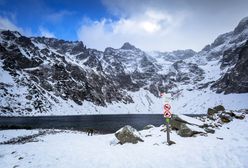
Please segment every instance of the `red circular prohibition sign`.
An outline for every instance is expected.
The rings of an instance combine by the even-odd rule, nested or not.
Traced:
[[[164,110],[168,111],[168,110],[172,109],[171,108],[170,104],[164,104]]]

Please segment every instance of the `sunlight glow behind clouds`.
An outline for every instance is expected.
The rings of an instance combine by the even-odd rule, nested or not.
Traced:
[[[146,51],[153,50],[168,51],[180,49],[193,49],[197,51],[201,50],[204,46],[213,42],[216,38],[219,35],[233,30],[240,20],[248,15],[247,5],[248,7],[248,0],[206,0],[132,0],[104,0],[80,1],[73,3],[66,1],[36,1],[29,0],[27,4],[16,0],[15,6],[11,1],[0,1],[0,28],[5,29],[16,30],[26,36],[38,36],[55,37],[66,40],[81,40],[85,43],[87,47],[103,50],[108,47],[120,48],[124,42],[129,42],[141,49]]]
[[[157,31],[161,29],[159,28],[161,28],[159,24],[150,22],[148,21],[143,21],[145,22],[141,22],[141,27],[146,31],[152,33]]]
[[[104,16],[100,19],[96,20],[93,19],[88,22],[83,22],[77,32],[78,39],[83,41],[88,47],[103,50],[108,47],[120,48],[124,42],[130,42],[140,49],[148,51],[153,50],[168,51],[180,49],[191,49],[199,51],[206,45],[212,43],[218,35],[228,32],[233,30],[238,23],[243,17],[248,16],[248,12],[246,7],[248,4],[248,0],[217,0],[219,1],[211,0],[206,1],[192,0],[121,0],[101,0],[104,6],[113,17],[114,19],[109,18]]]
[[[103,50],[107,47],[111,46],[119,49],[124,42],[130,42],[142,49],[147,50],[164,50],[166,44],[171,36],[168,36],[168,34],[173,34],[176,29],[180,26],[183,21],[185,14],[181,15],[173,16],[169,14],[165,11],[162,12],[149,9],[150,10],[145,11],[143,15],[139,14],[133,15],[127,18],[121,18],[115,21],[108,19],[103,19],[99,21],[93,21],[89,19],[85,22],[81,26],[78,31],[78,39],[84,41],[88,47]]]

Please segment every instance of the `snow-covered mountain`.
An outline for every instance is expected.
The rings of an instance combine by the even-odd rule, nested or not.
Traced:
[[[248,18],[244,18],[233,31],[219,36],[213,43],[205,47],[199,53],[192,50],[179,50],[171,52],[159,52],[147,53],[128,43],[124,43],[122,47],[118,49],[108,47],[103,51],[87,48],[83,43],[78,41],[74,42],[42,37],[26,37],[17,32],[0,30],[0,95],[1,99],[0,106],[0,115],[50,115],[55,114],[59,115],[66,114],[131,113],[162,113],[162,100],[159,96],[161,92],[166,92],[171,101],[174,113],[204,113],[208,107],[223,103],[228,109],[247,108],[248,92],[247,60],[248,56]]]
[[[166,60],[169,61],[173,62],[186,59],[194,56],[196,53],[195,51],[191,49],[186,49],[188,50],[178,50],[170,52],[160,52],[158,51],[150,52],[151,55],[155,55],[155,56]]]

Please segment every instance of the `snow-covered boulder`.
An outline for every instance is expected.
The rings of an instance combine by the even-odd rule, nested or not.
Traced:
[[[233,113],[226,112],[222,112],[219,117],[220,117],[220,118],[223,123],[227,123],[233,120]]]
[[[179,133],[177,134],[183,137],[191,137],[196,134],[202,133],[206,133],[205,132],[202,128],[200,128],[197,126],[193,126],[189,124],[182,123],[180,126],[180,128],[177,133]]]
[[[219,112],[221,111],[225,111],[225,110],[224,106],[220,105],[217,106],[213,108],[213,109]]]
[[[139,142],[143,142],[141,134],[134,128],[128,125],[125,126],[118,130],[115,134],[116,138],[119,140],[120,144],[128,143],[132,143],[135,144]]]
[[[244,119],[245,117],[245,113],[239,112],[231,112],[233,113],[235,118],[238,119]]]
[[[208,108],[207,114],[209,115],[207,116],[212,116],[217,113],[218,113],[218,111],[214,109],[210,108]]]
[[[207,116],[214,116],[212,115],[219,113],[217,112],[221,112],[225,111],[225,110],[224,106],[220,105],[217,106],[212,108],[208,108],[207,114],[209,115]]]
[[[213,108],[209,108],[208,111],[208,116],[206,116],[212,120],[216,121],[218,120],[222,122],[222,123],[226,123],[231,122],[234,118],[237,119],[244,119],[245,117],[245,112],[243,110],[233,111],[229,111],[225,109],[222,105],[219,105]]]
[[[172,117],[170,122],[171,126],[172,129],[175,130],[179,130],[181,126],[183,123],[193,125],[199,126],[203,126],[204,124],[203,122],[199,120],[192,117],[190,117],[183,115],[173,115],[173,117]]]
[[[173,115],[173,116],[170,123],[171,124],[171,128],[172,130],[176,130],[178,134],[179,135],[183,137],[190,137],[194,135],[194,134],[201,133],[205,133],[204,129],[201,128],[199,128],[204,126],[204,123],[201,121],[192,117],[190,117],[183,115]]]

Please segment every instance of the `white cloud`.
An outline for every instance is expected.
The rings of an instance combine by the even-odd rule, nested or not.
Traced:
[[[51,38],[55,38],[57,37],[53,34],[55,33],[50,32],[50,31],[43,27],[39,27],[40,35],[46,37]]]
[[[175,14],[174,16],[165,11],[161,12],[150,9],[144,12],[144,14],[139,14],[133,15],[127,18],[122,17],[115,21],[108,19],[103,19],[99,21],[85,20],[81,26],[78,31],[78,38],[83,41],[88,47],[95,48],[102,50],[109,46],[113,47],[118,48],[125,42],[130,42],[140,48],[144,50],[172,50],[171,45],[173,40],[171,34],[175,33],[175,30],[180,26],[183,21],[185,14]]]
[[[22,33],[25,31],[23,29],[17,26],[9,19],[5,17],[0,16],[0,29],[9,30],[16,31],[18,31]]]
[[[61,10],[61,11],[50,13],[47,15],[46,14],[46,19],[51,22],[53,23],[57,23],[61,21],[62,21],[65,16],[73,15],[74,13],[73,11]]]
[[[28,28],[24,29],[16,25],[13,20],[15,20],[15,15],[11,13],[9,13],[9,16],[11,17],[6,17],[0,16],[0,29],[6,30],[17,31],[23,35],[29,36],[33,36],[33,34],[30,28]],[[13,19],[8,19],[11,18]]]
[[[119,48],[123,43],[127,41],[144,50],[156,50],[165,51],[190,48],[199,51],[206,45],[212,43],[217,36],[223,33],[233,30],[240,20],[248,14],[247,8],[248,2],[247,0],[239,0],[235,1],[231,0],[210,0],[206,1],[192,0],[180,0],[178,1],[172,0],[103,0],[101,1],[111,15],[114,16],[115,20],[105,18],[98,20],[89,20],[83,22],[77,33],[78,39],[83,41],[88,47],[104,50],[105,47],[110,47]]]

